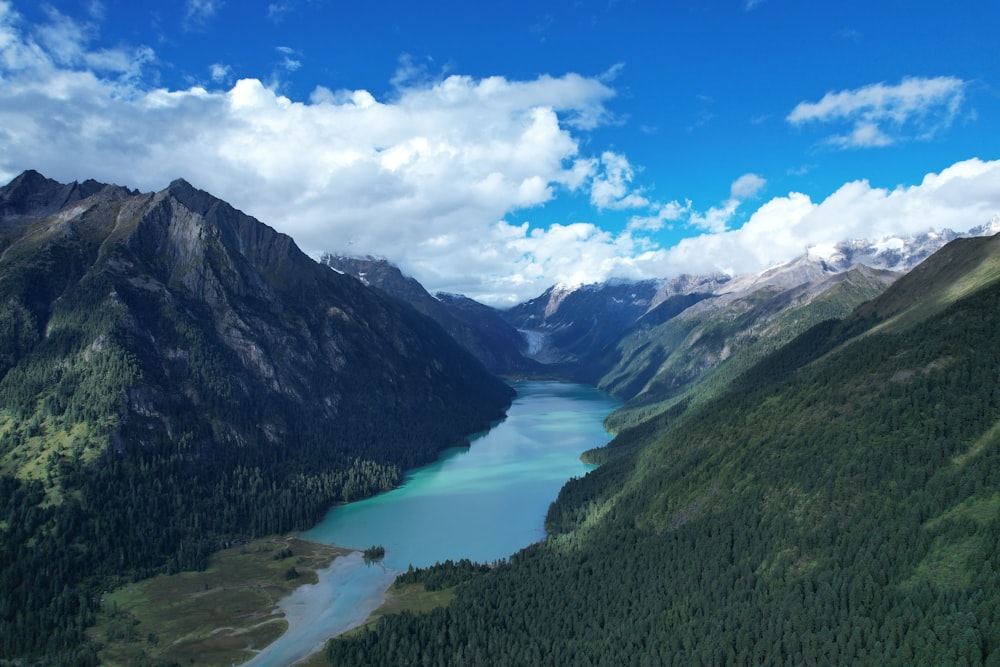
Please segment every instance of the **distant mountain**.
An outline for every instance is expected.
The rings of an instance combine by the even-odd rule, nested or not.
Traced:
[[[528,349],[526,339],[503,319],[496,310],[460,295],[439,294],[433,297],[414,279],[405,275],[394,265],[384,259],[369,257],[354,257],[326,254],[321,257],[321,263],[335,270],[355,277],[365,284],[380,290],[407,303],[442,326],[455,340],[486,366],[491,372],[503,375],[534,375],[544,371],[538,363],[522,354]]]
[[[605,359],[606,372],[597,385],[629,401],[607,421],[610,428],[617,430],[650,417],[681,401],[704,400],[718,392],[741,372],[823,320],[844,317],[858,306],[882,293],[900,274],[858,265],[846,271],[834,272],[820,263],[802,259],[776,271],[746,279],[734,279],[733,283],[743,282],[744,287],[708,298],[672,317],[662,317],[656,309],[640,319]]]
[[[906,236],[886,237],[875,240],[854,240],[841,242],[832,247],[814,247],[809,249],[808,256],[820,258],[831,266],[843,271],[857,264],[899,272],[907,272],[947,244],[958,238],[969,238],[994,235],[1000,231],[1000,217],[996,217],[988,223],[974,227],[965,232],[957,232],[950,229],[930,230],[920,234]]]
[[[381,665],[414,663],[656,665],[729,664],[1000,665],[1000,524],[1000,236],[953,240],[847,317],[823,319],[762,357],[705,400],[683,402],[620,433],[608,446],[591,454],[602,466],[564,486],[547,517],[548,538],[481,574],[455,570],[463,581],[450,604],[427,613],[383,617],[371,630],[329,642],[327,654],[332,664]],[[760,343],[789,326],[779,320],[796,315],[779,302],[802,300],[810,309],[834,292],[888,279],[884,270],[858,266],[849,271],[805,282],[801,288],[755,286],[716,309],[696,304],[719,331],[725,310],[738,307],[733,322],[753,312]]]
[[[577,286],[555,285],[536,298],[501,312],[456,295],[430,296],[420,284],[383,259],[326,256],[323,262],[403,300],[432,317],[494,372],[558,377],[591,383],[629,401],[608,423],[615,429],[670,407],[674,402],[687,399],[689,390],[698,385],[703,398],[770,351],[827,317],[843,317],[858,305],[878,295],[891,282],[954,238],[983,236],[1000,231],[1000,218],[964,233],[943,230],[902,237],[845,241],[829,247],[813,247],[795,260],[755,273],[733,276],[719,274],[700,276],[689,275],[645,281],[618,280]]]
[[[27,171],[0,190],[0,482],[0,587],[5,593],[0,617],[3,657],[33,655],[53,664],[71,661],[63,651],[76,650],[91,606],[82,582],[203,566],[206,555],[227,540],[309,526],[333,503],[385,489],[401,480],[401,470],[428,461],[503,415],[513,393],[428,318],[405,305],[307,258],[290,239],[180,179],[154,194],[90,182],[65,185]]]
[[[904,329],[942,311],[958,300],[969,295],[981,286],[1000,279],[1000,234],[981,238],[960,238],[946,246],[933,257],[935,261],[922,263],[906,274],[892,290],[858,310],[855,317],[867,321],[874,320],[879,322],[878,329],[892,331]]]
[[[857,306],[881,293],[892,281],[953,239],[986,235],[1000,231],[1000,219],[960,234],[947,229],[905,237],[846,241],[830,247],[816,247],[792,261],[753,274],[690,276],[643,282],[615,281],[573,287],[556,285],[541,295],[502,314],[530,340],[529,355],[566,377],[592,383],[629,401],[608,423],[616,429],[667,409],[675,402],[690,398],[689,391],[698,386],[698,396],[705,398],[751,364],[824,318],[843,317]]]
[[[105,185],[93,180],[89,180],[79,183],[63,184],[47,178],[35,170],[28,170],[21,174],[0,190],[0,217],[5,224],[22,219],[36,218],[51,215],[69,205],[91,196],[104,189]]]
[[[503,312],[504,319],[524,333],[530,342],[530,355],[536,360],[561,367],[565,374],[587,381],[593,374],[591,360],[608,346],[616,343],[624,331],[652,306],[654,298],[661,286],[661,281],[613,281],[604,283],[571,287],[557,285],[545,291],[542,295]],[[689,300],[695,302],[700,297],[696,295]]]

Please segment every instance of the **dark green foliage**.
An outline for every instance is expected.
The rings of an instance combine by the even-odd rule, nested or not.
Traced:
[[[618,343],[615,352],[619,357],[598,382],[601,388],[629,400],[624,407],[609,416],[606,425],[614,432],[633,426],[679,403],[706,400],[724,391],[730,383],[770,353],[779,350],[809,328],[825,320],[844,318],[858,306],[883,292],[893,274],[857,267],[846,272],[792,289],[763,288],[730,302],[724,299],[694,315],[652,319],[648,316],[639,320],[631,332]]]
[[[441,590],[459,585],[468,581],[476,576],[489,571],[492,567],[486,564],[473,562],[467,558],[454,561],[450,559],[425,568],[415,568],[411,565],[408,571],[398,576],[393,585],[398,587],[408,584],[419,583],[424,585],[425,590],[430,591]]]
[[[96,602],[87,591],[72,588],[77,568],[86,567],[85,555],[61,544],[56,529],[72,528],[69,516],[60,516],[54,509],[41,507],[44,493],[40,483],[25,483],[7,476],[0,476],[0,564],[0,645],[0,655],[11,656],[34,654],[49,661],[56,657],[67,664],[96,665],[97,659],[92,647],[83,646],[83,630],[92,623]]]
[[[466,581],[450,606],[422,614],[382,618],[373,630],[328,643],[327,656],[336,665],[491,664],[670,665],[765,664],[1000,665],[1000,286],[996,282],[913,327],[893,334],[864,333],[876,320],[821,323],[735,380],[729,392],[622,432],[602,456],[602,467],[565,487],[548,515],[549,539]]]
[[[45,192],[65,198],[78,191],[39,178],[34,194],[24,192],[26,178],[0,189],[0,210],[14,209],[19,217],[0,222],[0,355],[0,553],[0,661],[21,659],[53,664],[96,664],[94,649],[82,640],[105,588],[154,573],[204,568],[211,552],[238,540],[309,527],[332,506],[396,486],[404,469],[427,462],[501,416],[513,391],[488,373],[426,317],[308,259],[285,237],[181,181],[158,195],[141,195],[111,186],[82,188],[93,196],[57,218],[58,204],[44,199]]]
[[[369,563],[380,560],[385,557],[385,548],[381,545],[374,545],[363,550],[363,557],[366,563]]]

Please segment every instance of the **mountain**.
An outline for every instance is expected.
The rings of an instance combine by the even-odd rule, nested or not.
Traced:
[[[602,466],[565,486],[547,517],[548,538],[483,573],[460,572],[452,603],[425,613],[384,617],[370,630],[329,642],[327,656],[333,665],[516,664],[665,665],[722,664],[1000,665],[1000,522],[1000,237],[954,240],[847,317],[823,320],[760,359],[707,400],[678,405],[619,434],[601,453]]]
[[[28,171],[0,190],[0,487],[0,588],[6,592],[0,611],[0,656],[33,656],[57,663],[95,658],[80,641],[93,605],[87,591],[111,577],[130,577],[203,566],[208,553],[230,540],[311,525],[333,503],[377,492],[399,482],[402,469],[427,462],[503,415],[513,393],[428,318],[405,305],[307,258],[290,239],[180,179],[156,194],[90,182],[65,185]]]
[[[613,281],[575,287],[557,285],[545,291],[542,295],[503,312],[504,319],[528,337],[530,354],[532,358],[560,369],[565,374],[586,381],[592,374],[590,361],[608,346],[616,342],[622,334],[633,322],[650,308],[662,281]],[[690,299],[693,303],[699,297],[695,295]]]
[[[719,293],[667,318],[655,309],[639,319],[604,360],[605,371],[597,386],[629,400],[608,421],[608,427],[617,430],[663,411],[680,402],[707,399],[756,362],[824,319],[844,317],[858,306],[882,293],[900,274],[859,265],[845,271],[838,271],[821,261],[802,259],[757,275],[732,279]]]
[[[93,180],[64,184],[48,179],[33,169],[24,172],[0,190],[0,217],[5,223],[25,218],[36,218],[54,214],[63,208],[97,193],[106,186]]]
[[[810,248],[807,255],[820,258],[833,267],[843,270],[857,264],[899,272],[907,272],[944,246],[957,238],[970,238],[994,235],[1000,231],[1000,215],[987,223],[972,228],[965,232],[956,232],[950,229],[930,230],[916,235],[887,237],[875,240],[854,240],[844,241],[831,247],[822,247],[818,246]]]
[[[321,257],[321,263],[335,270],[355,277],[365,284],[380,290],[409,304],[418,311],[435,320],[461,345],[484,364],[491,372],[502,375],[537,375],[543,370],[539,363],[525,356],[527,344],[523,336],[503,319],[496,310],[460,295],[439,294],[433,297],[414,279],[405,275],[394,265],[384,259],[369,257],[354,257],[326,254]]]
[[[755,273],[740,275],[681,276],[668,280],[639,282],[617,281],[572,287],[555,286],[540,296],[502,314],[529,338],[531,357],[546,362],[554,374],[591,383],[627,401],[606,423],[613,431],[641,421],[684,401],[705,399],[765,355],[823,319],[845,316],[860,304],[879,295],[891,282],[947,243],[957,238],[982,236],[1000,231],[1000,217],[962,234],[947,229],[903,237],[847,241],[828,247],[813,247],[795,260]]]
[[[881,293],[891,282],[954,238],[984,236],[1000,230],[1000,218],[961,234],[947,229],[902,237],[845,241],[829,247],[813,247],[795,260],[755,273],[733,276],[718,274],[646,281],[619,280],[575,286],[555,285],[538,297],[507,310],[497,311],[458,296],[440,295],[432,298],[419,284],[386,261],[369,258],[327,257],[322,261],[402,299],[434,318],[494,372],[564,378],[594,384],[628,402],[606,422],[614,431],[657,414],[682,401],[705,399],[763,356],[825,318],[840,317]],[[475,308],[456,309],[459,302],[475,304]]]

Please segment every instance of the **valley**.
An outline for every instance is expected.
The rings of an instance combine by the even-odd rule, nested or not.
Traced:
[[[565,481],[585,474],[590,467],[579,461],[580,452],[608,441],[601,423],[617,403],[591,387],[555,382],[515,382],[518,394],[505,420],[473,440],[469,448],[450,452],[436,462],[410,472],[401,487],[367,499],[332,508],[324,520],[300,535],[306,540],[361,549],[373,544],[385,546],[385,557],[373,564],[366,563],[356,554],[321,573],[318,587],[303,589],[281,603],[304,620],[251,661],[248,667],[289,664],[322,645],[327,638],[355,627],[380,605],[396,576],[414,568],[428,568],[439,562],[468,561],[487,564],[502,562],[517,551],[544,538],[544,515]]]
[[[190,579],[210,593],[216,558],[236,558],[231,549],[300,530],[302,538],[355,549],[384,545],[384,563],[366,568],[359,556],[317,551],[302,571],[351,570],[376,591],[329,594],[307,617],[346,601],[352,621],[303,638],[296,623],[271,646],[283,665],[282,640],[311,647],[362,622],[400,571],[411,595],[446,590],[435,603],[392,614],[329,642],[312,663],[365,665],[420,664],[999,664],[1000,545],[1000,358],[1000,221],[897,239],[850,240],[755,274],[691,276],[553,287],[534,300],[500,311],[456,295],[432,295],[385,260],[327,255],[316,263],[284,236],[181,180],[153,194],[92,182],[61,184],[28,171],[0,190],[0,584],[1,659],[85,665],[127,661],[131,653],[110,640],[146,625],[169,628],[177,614],[156,615],[145,602],[174,596],[156,589],[164,574]],[[517,423],[524,396],[546,399],[554,380],[587,385],[533,435],[519,434],[509,460],[495,456],[447,483],[450,495],[420,497],[421,475],[474,459],[494,432]],[[574,465],[548,480],[542,497],[514,485],[501,502],[474,493],[535,479],[527,448],[556,449]],[[239,600],[267,590],[265,613],[248,621],[255,648],[283,633],[266,608],[291,588],[246,574],[248,589],[226,584]],[[153,656],[158,641],[182,645],[195,630],[179,628],[142,634]],[[614,396],[595,413],[578,410],[601,391]],[[280,575],[273,545],[251,549],[272,558],[262,571]],[[136,606],[137,627],[113,605]],[[310,587],[300,587],[283,601],[298,604]],[[566,435],[578,425],[589,430],[584,441]],[[455,529],[449,536],[428,537],[435,528]],[[481,569],[458,559],[494,563]],[[379,520],[364,513],[383,506]]]

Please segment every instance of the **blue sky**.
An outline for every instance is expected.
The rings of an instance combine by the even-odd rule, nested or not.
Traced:
[[[289,235],[313,257],[325,251],[386,256],[433,290],[460,292],[500,306],[531,298],[553,284],[724,271],[742,273],[791,259],[814,245],[945,227],[963,231],[1000,215],[1000,2],[733,0],[518,2],[339,2],[328,0],[133,2],[102,0],[43,2],[0,0],[0,181],[31,167],[63,182],[90,178],[156,191],[180,176]]]

